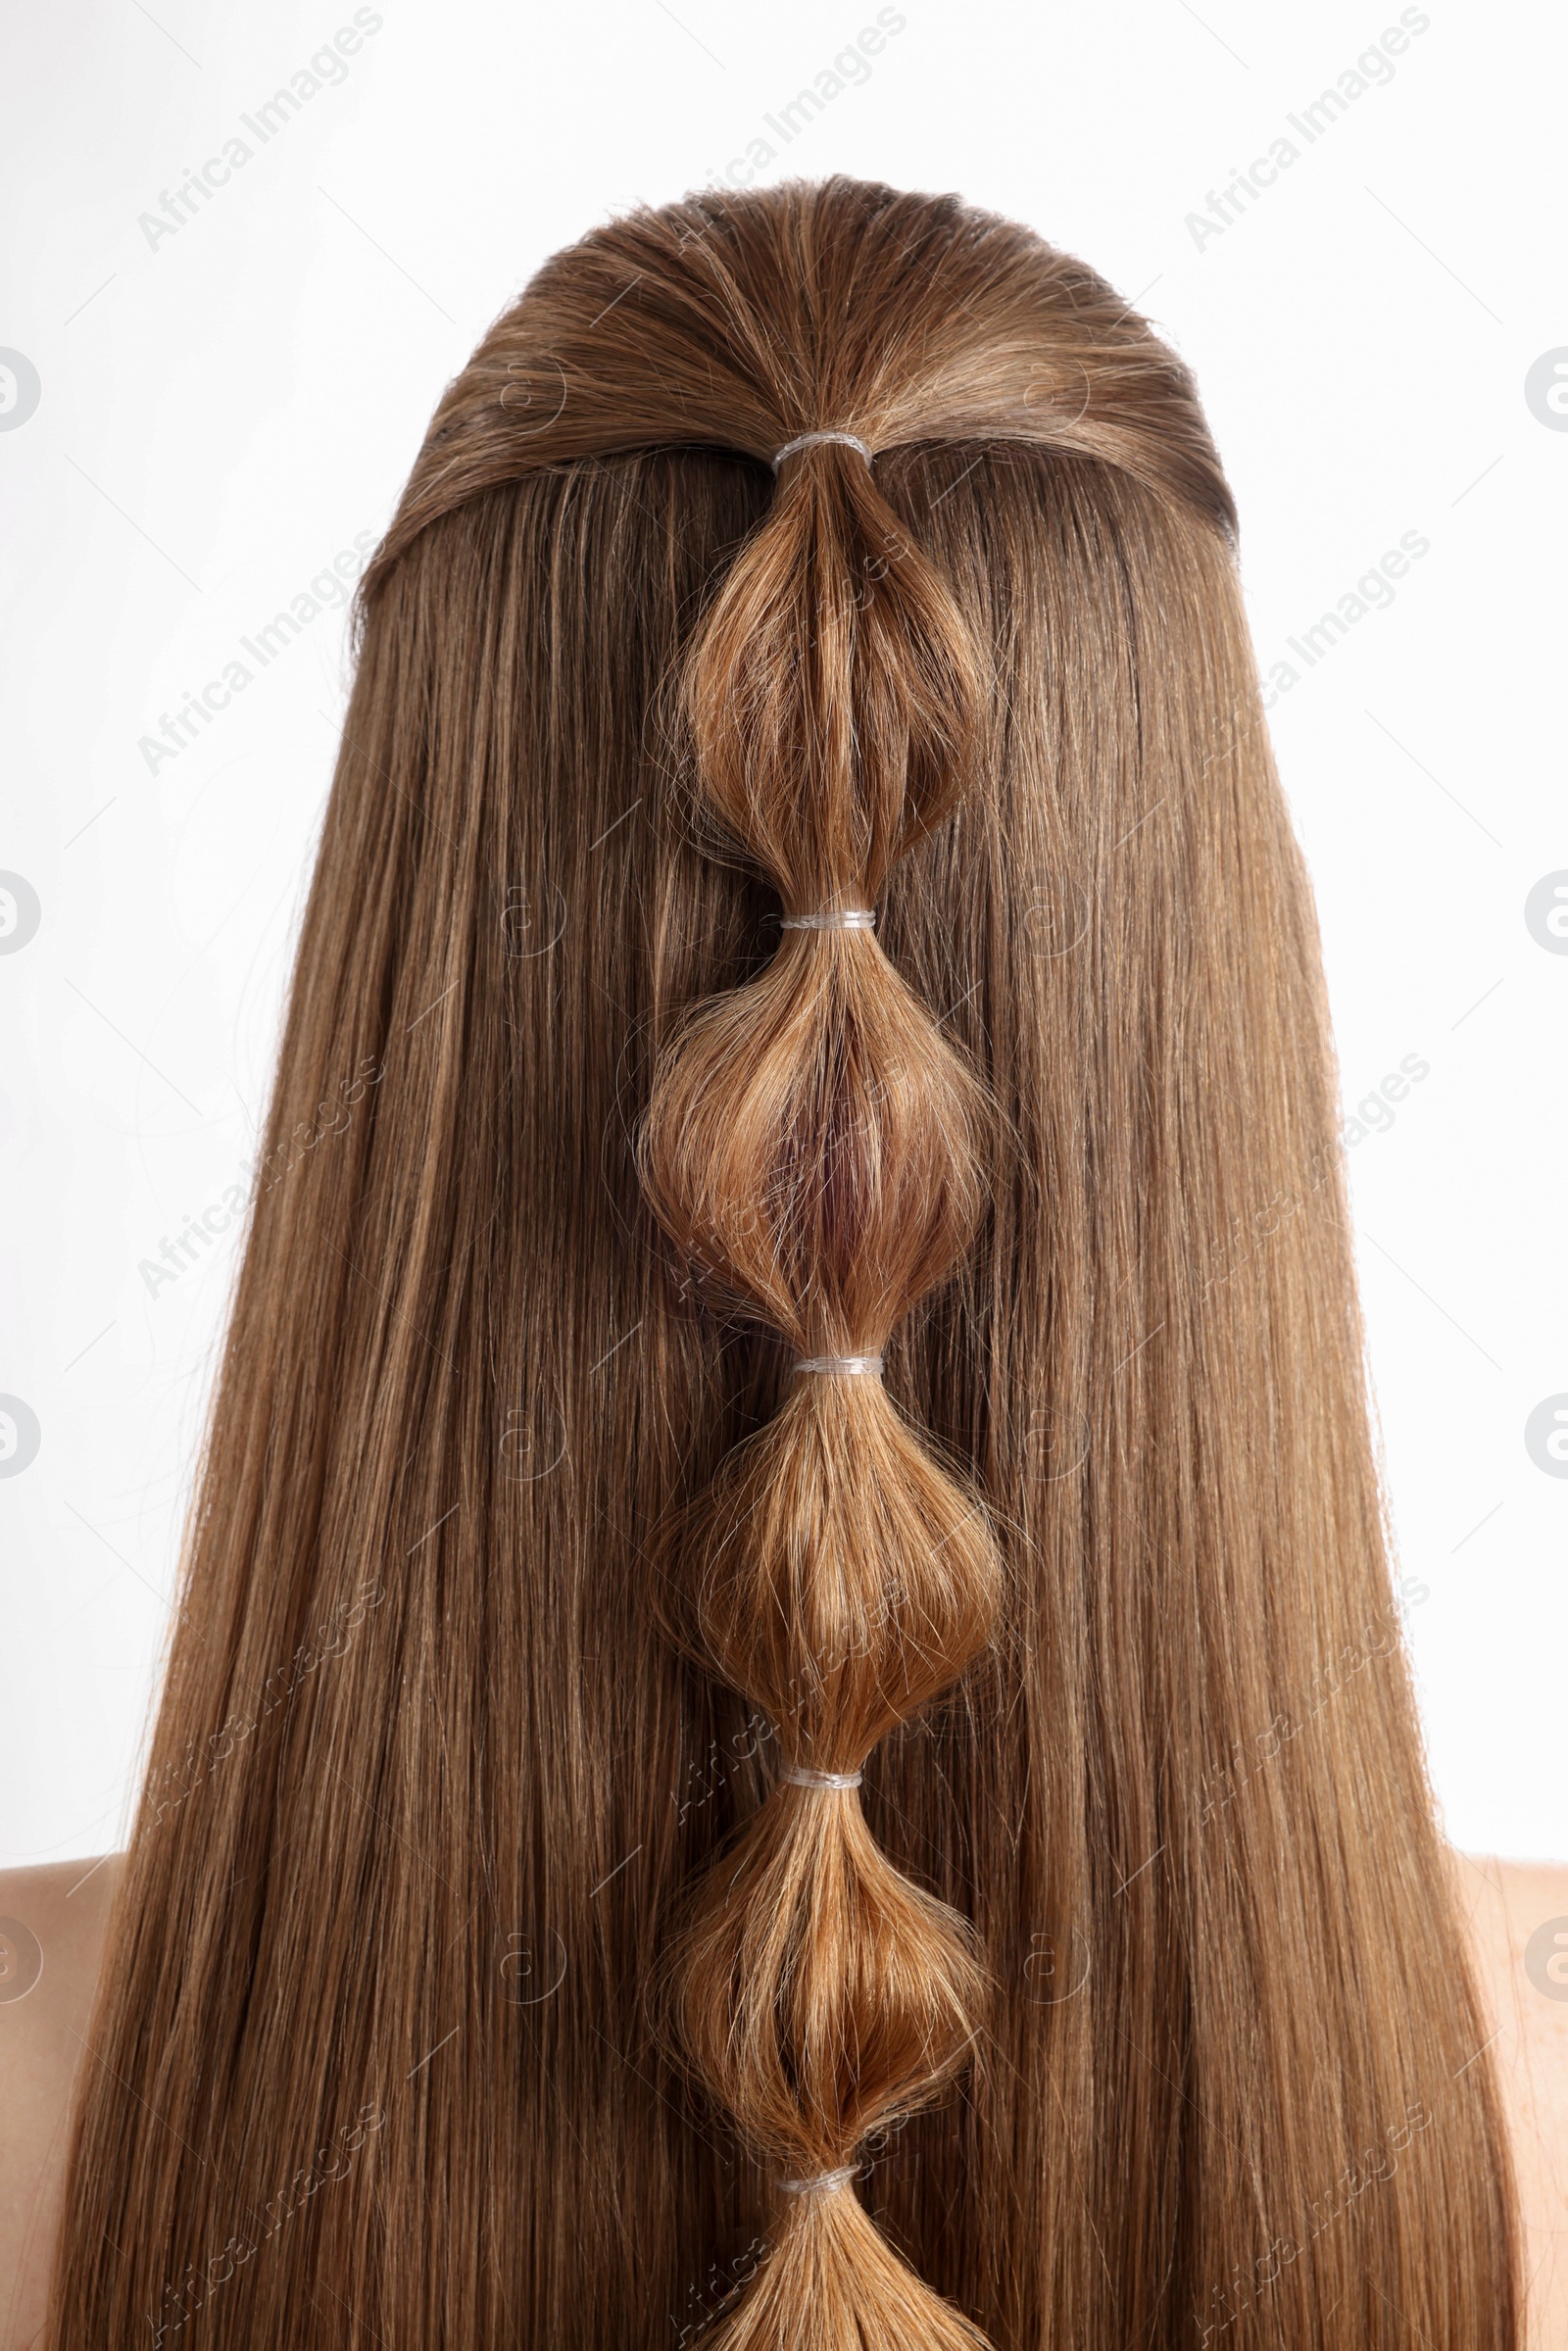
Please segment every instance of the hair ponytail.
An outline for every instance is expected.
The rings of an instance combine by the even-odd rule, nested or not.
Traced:
[[[730,1455],[684,1524],[690,1617],[700,1653],[772,1722],[780,1775],[702,1891],[674,1954],[671,1999],[681,2040],[700,2078],[761,2157],[783,2172],[771,2256],[714,2339],[726,2345],[935,2347],[975,2339],[967,2323],[904,2270],[849,2185],[866,2138],[937,2095],[973,2048],[985,1981],[967,1924],[893,1868],[866,1829],[855,1782],[873,1747],[959,1678],[989,1641],[1000,1611],[1001,1564],[979,1499],[931,1458],[875,1375],[807,1364],[878,1363],[908,1309],[947,1275],[981,1221],[988,1125],[980,1084],[890,964],[870,927],[787,926],[774,959],[750,985],[701,1005],[660,1059],[640,1154],[651,1200],[677,1249],[785,1343],[786,1399],[773,1421]],[[701,790],[733,845],[779,893],[787,924],[824,909],[869,907],[894,860],[953,808],[972,760],[984,667],[958,612],[850,450],[828,442],[788,458],[773,511],[738,559],[694,650],[686,692]]]

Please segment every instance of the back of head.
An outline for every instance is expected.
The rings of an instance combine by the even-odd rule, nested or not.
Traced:
[[[1093,272],[991,216],[845,179],[698,199],[612,223],[549,263],[448,391],[362,594],[362,639],[186,1560],[178,1624],[78,2114],[50,2340],[116,2351],[200,2322],[208,2344],[675,2346],[699,2331],[732,2351],[932,2351],[1043,2344],[1511,2347],[1518,2335],[1511,2204],[1494,2100],[1448,1901],[1386,1568],[1312,904],[1269,758],[1235,569],[1233,507],[1185,368]]]

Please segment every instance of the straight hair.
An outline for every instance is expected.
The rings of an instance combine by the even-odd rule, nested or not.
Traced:
[[[962,204],[836,177],[635,212],[551,260],[448,390],[360,596],[357,671],[306,911],[251,1217],[192,1514],[164,1689],[79,2086],[47,2342],[57,2351],[259,2347],[771,2351],[1516,2349],[1521,2323],[1513,2197],[1495,2091],[1427,1787],[1376,1472],[1315,914],[1270,755],[1237,576],[1234,508],[1186,368],[1090,269]]]

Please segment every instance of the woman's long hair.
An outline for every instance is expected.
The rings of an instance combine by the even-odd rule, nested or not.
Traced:
[[[1380,1517],[1313,909],[1269,755],[1235,566],[1233,507],[1185,368],[1089,269],[958,203],[844,180],[692,200],[612,223],[549,263],[448,391],[363,591],[358,670],[311,895],[153,1746],[82,2075],[49,2339],[56,2350],[501,2351],[958,2351],[958,2347],[1511,2351],[1520,2327],[1507,2159],[1422,1761]]]

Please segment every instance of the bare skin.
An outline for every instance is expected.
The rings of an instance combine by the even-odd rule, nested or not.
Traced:
[[[124,1859],[117,1853],[98,1862],[78,1860],[0,1873],[0,2105],[7,2160],[0,2168],[0,2351],[26,2351],[42,2335],[53,2248],[60,2225],[71,2099],[86,2055],[86,2037],[111,1902]]]
[[[1481,2001],[1509,2131],[1519,2193],[1524,2273],[1528,2285],[1528,2351],[1568,2351],[1568,1865],[1513,1862],[1455,1854],[1452,1858],[1459,1914],[1467,1921]],[[1564,1935],[1548,1975],[1538,1943],[1528,1973],[1525,1957],[1537,1931],[1562,1921]]]
[[[32,2351],[43,2328],[51,2256],[60,2224],[71,2101],[89,2053],[90,2015],[110,1905],[124,1858],[115,1853],[96,1863],[80,1861],[0,1873],[0,2116],[4,2117],[6,2162],[0,2166],[0,2351]],[[1536,1953],[1534,1976],[1525,1968],[1526,1945],[1548,1921],[1568,1921],[1568,1865],[1518,1863],[1454,1854],[1452,1862],[1459,1911],[1467,1923],[1481,1998],[1508,2119],[1519,2190],[1529,2305],[1528,2351],[1568,2351],[1568,1938],[1555,1955]],[[18,1921],[34,1942],[15,1935]]]

